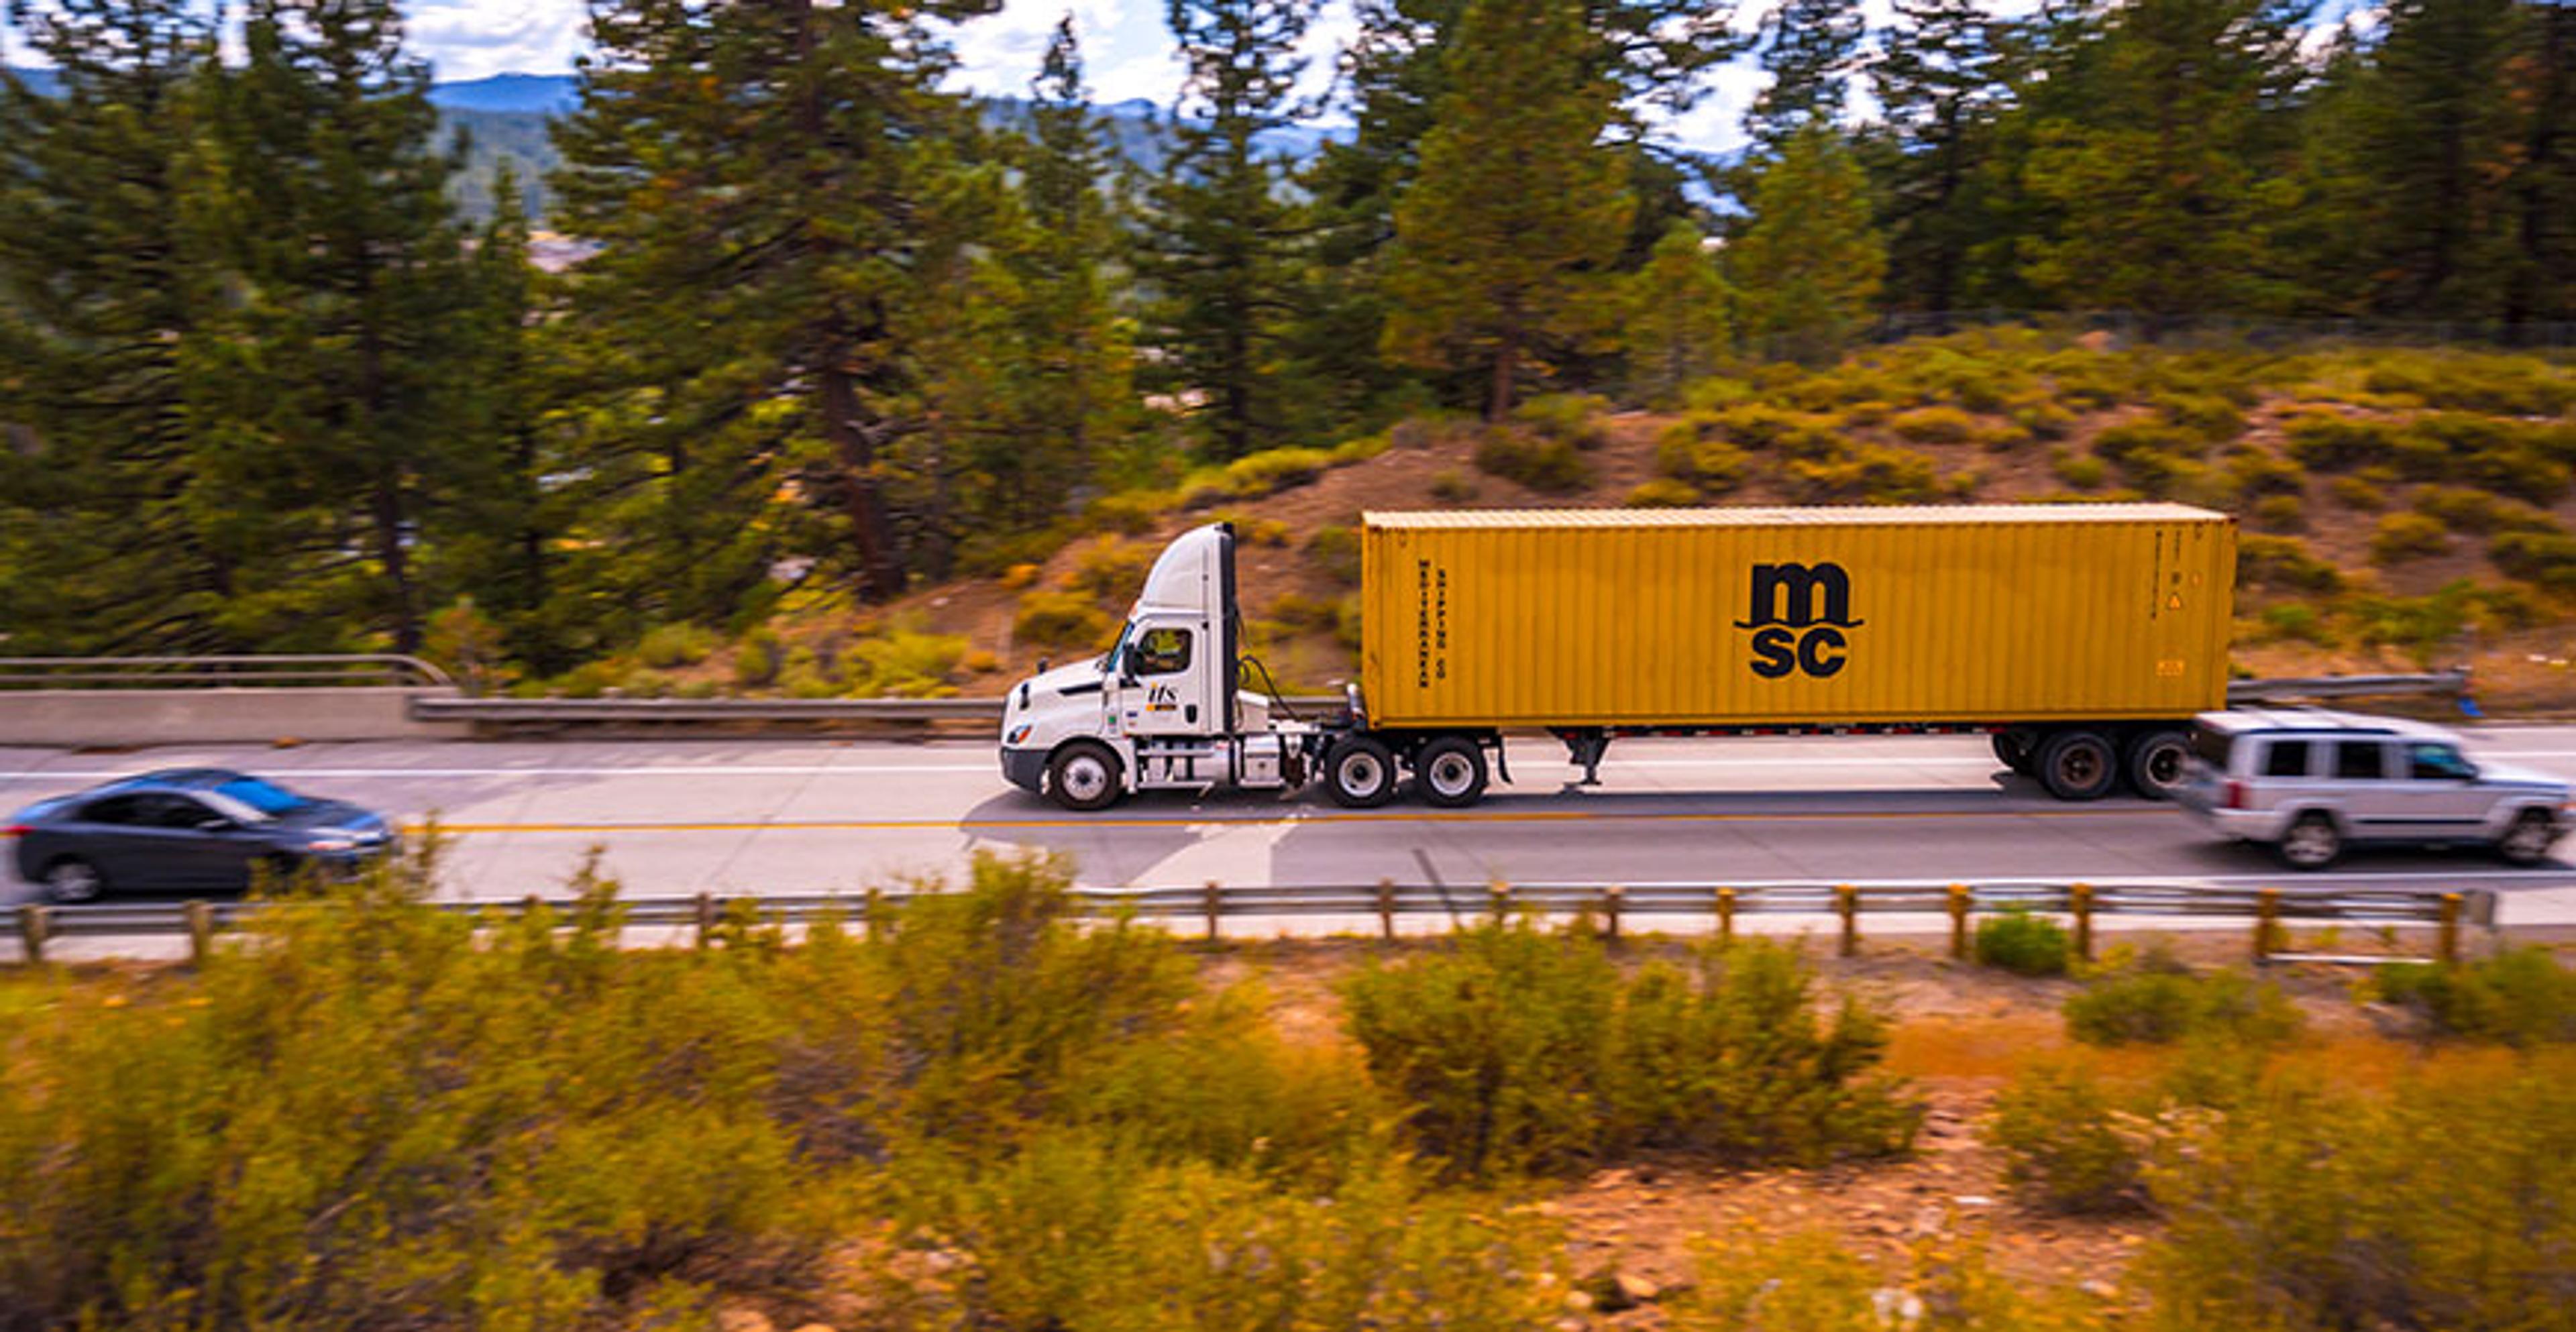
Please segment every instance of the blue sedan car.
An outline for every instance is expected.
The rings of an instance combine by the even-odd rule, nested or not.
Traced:
[[[238,891],[249,886],[259,868],[280,879],[308,865],[334,871],[348,871],[395,848],[394,834],[382,816],[344,802],[307,797],[257,777],[222,769],[172,769],[132,777],[30,806],[0,823],[0,842],[14,843],[16,869],[58,903],[85,902],[108,892]]]

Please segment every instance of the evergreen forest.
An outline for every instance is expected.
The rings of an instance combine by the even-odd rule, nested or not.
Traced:
[[[2034,450],[2075,437],[2090,453],[2030,463],[2099,496],[2104,481],[2188,499],[2250,465],[2094,435],[2133,424],[2216,442],[2176,378],[2066,436],[2067,381],[2015,362],[2085,353],[2445,343],[2497,348],[2477,372],[2524,386],[2456,456],[2505,459],[2493,484],[2445,462],[2335,455],[2339,497],[2421,480],[2553,503],[2565,496],[2576,297],[2576,6],[2528,0],[2403,0],[2342,20],[2303,0],[2057,0],[2011,18],[1973,0],[1899,0],[1882,28],[1853,0],[1786,0],[1759,12],[1684,0],[1362,0],[1323,107],[1300,93],[1317,0],[1167,0],[1168,29],[1187,79],[1144,163],[1095,106],[1069,16],[1005,116],[950,88],[949,24],[973,24],[994,0],[740,6],[596,0],[578,107],[552,123],[547,178],[462,181],[479,147],[443,121],[391,0],[69,0],[8,10],[13,36],[50,74],[0,76],[0,652],[423,651],[538,684],[629,654],[693,661],[737,638],[752,686],[790,666],[764,624],[824,601],[874,626],[821,691],[956,685],[959,653],[907,665],[923,621],[863,618],[969,575],[1009,589],[1029,644],[1096,634],[1082,588],[1031,585],[1071,543],[1270,492],[1408,440],[1460,439],[1482,471],[1547,494],[1557,446],[1624,412],[1689,412],[1635,503],[1700,501],[1788,416],[1829,406],[1780,394],[1857,356],[1970,345],[2030,402],[1949,387],[1892,403],[1860,391],[1811,431],[1951,409],[1905,437],[1954,444],[2011,419]],[[1687,152],[1659,132],[1740,61],[1764,72],[1738,155]],[[1907,467],[1844,439],[1778,464],[1783,487],[1817,467]],[[1957,498],[1972,488],[1876,483],[1787,493],[1789,499]],[[1351,127],[1293,155],[1277,133],[1322,114]],[[1102,600],[1137,571],[1113,551],[1090,565]],[[566,237],[577,261],[532,265],[532,230]],[[2243,371],[2209,411],[2266,412]],[[1278,539],[1331,560],[1321,518]],[[2284,489],[2276,473],[2223,496],[2243,508]],[[1443,475],[1438,502],[1473,502],[1473,484]],[[2576,565],[2551,546],[2540,588]],[[1333,605],[1300,611],[1332,635]]]

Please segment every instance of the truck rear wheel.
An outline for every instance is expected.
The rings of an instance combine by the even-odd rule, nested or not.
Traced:
[[[1457,736],[1440,736],[1425,744],[1414,757],[1416,786],[1425,802],[1441,808],[1462,808],[1475,804],[1487,788],[1488,774],[1482,748],[1472,740]]]
[[[2187,737],[2178,730],[2160,728],[2139,733],[2128,741],[2125,767],[2130,784],[2138,795],[2155,800],[2171,800],[2177,797],[2184,784],[2186,764],[2189,752]]]
[[[1392,801],[1397,789],[1397,765],[1390,747],[1372,737],[1363,735],[1346,738],[1334,745],[1325,758],[1325,781],[1333,801],[1347,808],[1376,808]]]
[[[2042,743],[2037,752],[2037,778],[2053,797],[2067,801],[2095,801],[2110,793],[2118,778],[2117,752],[2108,738],[2095,731],[2077,729],[2055,732]]]
[[[1061,807],[1078,812],[1094,812],[1115,803],[1121,793],[1119,759],[1105,746],[1088,742],[1077,742],[1058,749],[1048,766],[1048,793]]]

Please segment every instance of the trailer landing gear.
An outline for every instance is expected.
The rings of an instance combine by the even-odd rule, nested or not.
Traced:
[[[1556,734],[1567,745],[1570,762],[1584,768],[1584,776],[1576,786],[1587,787],[1599,785],[1598,768],[1605,755],[1610,738],[1606,732],[1597,728],[1560,731]]]

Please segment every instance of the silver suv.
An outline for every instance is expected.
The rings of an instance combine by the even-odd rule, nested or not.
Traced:
[[[2283,861],[2301,871],[2326,868],[2348,843],[2483,844],[2517,866],[2539,863],[2566,829],[2570,785],[2556,777],[2470,760],[2455,733],[2428,724],[2321,711],[2236,710],[2198,716],[2179,804],[2214,830],[2229,838],[2272,845]]]

